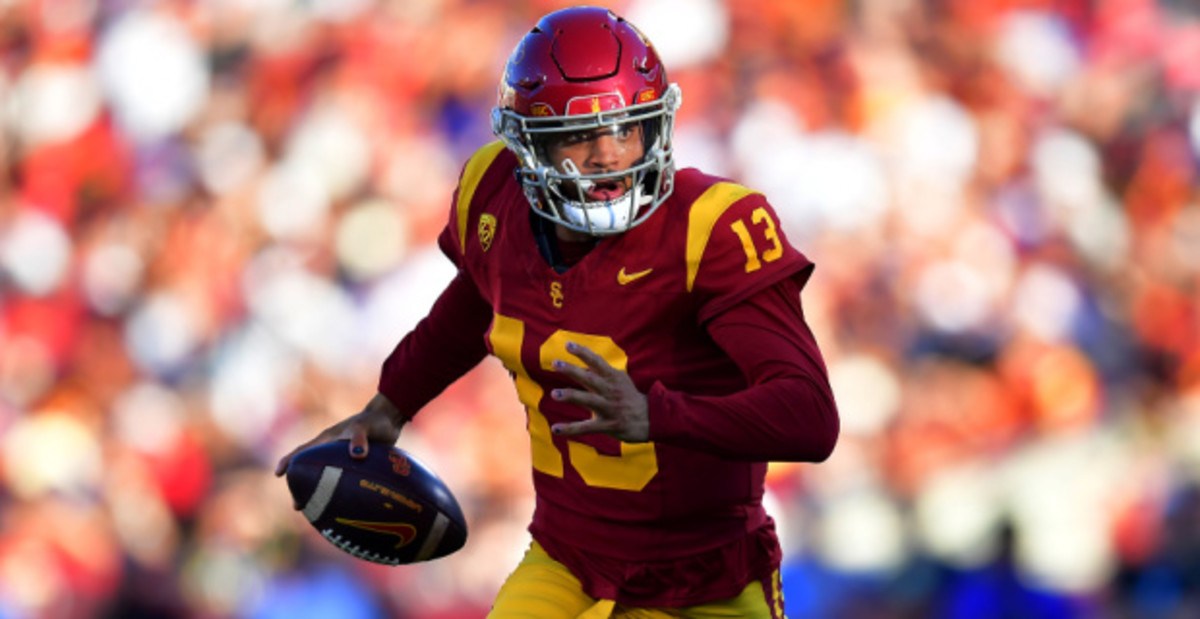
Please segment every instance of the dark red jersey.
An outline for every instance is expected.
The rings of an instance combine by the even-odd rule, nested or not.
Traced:
[[[539,253],[530,221],[530,206],[514,178],[515,158],[497,142],[480,149],[464,167],[450,221],[438,243],[460,269],[459,289],[469,283],[480,301],[491,308],[492,318],[485,336],[486,346],[512,373],[519,398],[527,410],[537,502],[531,532],[555,558],[569,565],[596,597],[614,596],[645,605],[679,605],[704,601],[729,589],[734,595],[752,578],[762,578],[779,563],[772,523],[761,506],[766,464],[751,457],[695,447],[706,443],[687,434],[687,411],[719,410],[722,397],[748,389],[746,373],[708,331],[710,320],[784,282],[797,292],[811,271],[811,263],[788,243],[774,211],[760,193],[689,168],[676,173],[674,194],[645,222],[624,234],[603,238],[584,258],[562,273],[550,267]],[[673,421],[659,423],[664,441],[628,444],[602,434],[569,438],[551,435],[551,424],[588,418],[590,411],[548,397],[555,387],[577,387],[551,368],[555,359],[583,364],[566,350],[567,342],[582,343],[628,374],[641,391],[650,394],[654,440],[656,407]],[[698,556],[710,564],[704,579],[727,573],[729,587],[673,588],[623,590],[621,580],[641,568],[681,578]],[[746,423],[766,429],[791,423],[783,411],[767,406]],[[822,395],[829,391],[814,343],[801,352],[812,359]],[[798,321],[807,341],[811,339],[794,298]],[[470,365],[477,352],[467,347]],[[463,314],[480,316],[478,308]]]

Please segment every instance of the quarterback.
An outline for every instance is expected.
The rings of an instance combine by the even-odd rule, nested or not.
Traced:
[[[526,412],[537,505],[529,528],[533,542],[497,595],[491,617],[784,617],[779,575],[781,553],[773,522],[762,506],[767,461],[824,461],[837,441],[839,423],[822,356],[804,317],[799,297],[814,265],[789,243],[769,202],[753,189],[691,169],[676,169],[672,141],[674,116],[683,99],[652,46],[633,26],[604,8],[573,7],[548,14],[518,43],[505,68],[491,122],[498,141],[480,147],[463,167],[438,244],[459,271],[422,322],[400,342],[383,365],[377,395],[359,412],[330,427],[280,460],[276,474],[283,474],[292,455],[313,444],[348,437],[352,454],[364,456],[368,440],[393,443],[416,412],[490,353],[504,362]]]

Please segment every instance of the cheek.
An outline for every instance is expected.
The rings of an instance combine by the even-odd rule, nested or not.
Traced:
[[[574,151],[579,150],[569,147],[550,149],[547,154],[550,164],[556,169],[562,171],[564,162],[569,159],[575,163],[577,168],[581,166],[584,158]]]
[[[630,167],[642,158],[644,151],[640,142],[629,145],[627,149],[622,153],[622,157],[625,167]]]
[[[644,146],[642,136],[640,132],[630,133],[627,137],[617,141],[623,156],[629,157],[635,159],[640,158],[644,153]]]

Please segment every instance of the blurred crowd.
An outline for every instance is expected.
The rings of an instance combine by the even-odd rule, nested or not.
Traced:
[[[571,3],[548,0],[0,0],[0,617],[398,617],[452,619],[481,616],[525,548],[532,501],[525,420],[506,372],[491,359],[449,389],[408,427],[400,443],[440,473],[457,493],[472,530],[465,550],[433,563],[393,568],[356,561],[323,541],[293,509],[284,483],[269,474],[277,457],[370,399],[383,358],[425,312],[454,272],[435,247],[461,163],[491,137],[487,119],[504,59],[538,16]],[[835,617],[1193,617],[1200,611],[1200,7],[1182,0],[626,0],[610,4],[650,36],[685,95],[676,130],[678,159],[764,191],[779,212],[790,240],[819,265],[802,298],[826,359],[843,418],[843,438],[825,464],[771,466],[769,500],[785,545],[784,590],[791,619]]]

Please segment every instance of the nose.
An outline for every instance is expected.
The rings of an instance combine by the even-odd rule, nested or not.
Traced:
[[[591,143],[587,163],[589,168],[606,171],[615,169],[619,164],[624,146],[615,136],[608,134],[597,136]]]

